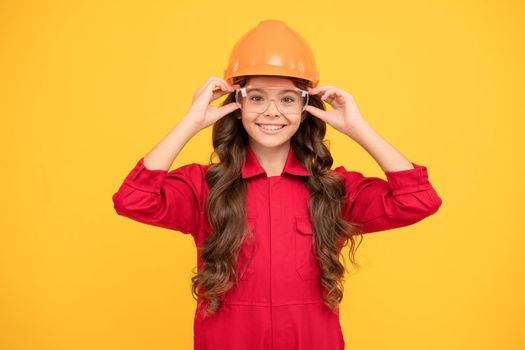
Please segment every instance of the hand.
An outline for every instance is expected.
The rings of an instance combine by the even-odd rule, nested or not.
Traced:
[[[209,104],[213,101],[226,94],[234,92],[240,85],[236,84],[232,86],[230,85],[224,80],[220,78],[211,76],[206,83],[195,92],[192,98],[192,104],[188,112],[189,117],[201,130],[211,125],[224,116],[230,113],[240,107],[235,101],[219,108]]]
[[[352,95],[334,86],[320,86],[315,88],[308,88],[308,93],[311,95],[316,95],[321,94],[321,99],[329,103],[334,109],[330,111],[326,111],[310,105],[305,106],[305,110],[327,123],[339,131],[348,135],[351,133],[352,129],[365,121],[360,113]]]

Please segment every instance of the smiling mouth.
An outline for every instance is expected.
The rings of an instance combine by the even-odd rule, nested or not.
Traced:
[[[287,125],[281,124],[262,124],[256,123],[256,125],[266,130],[279,130],[285,127]]]

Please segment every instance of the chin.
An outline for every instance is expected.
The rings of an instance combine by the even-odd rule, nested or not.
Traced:
[[[256,144],[258,144],[264,147],[269,148],[277,147],[287,143],[290,141],[290,138],[276,138],[272,140],[273,139],[264,139],[257,137],[255,137],[251,136],[252,142]]]

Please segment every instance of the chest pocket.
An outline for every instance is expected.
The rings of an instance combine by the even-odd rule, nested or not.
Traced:
[[[300,277],[304,280],[312,280],[320,278],[320,270],[319,265],[316,259],[316,255],[313,238],[314,240],[312,225],[309,216],[297,215],[295,218],[295,268]]]

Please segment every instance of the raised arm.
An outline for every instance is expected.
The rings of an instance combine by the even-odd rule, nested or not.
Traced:
[[[204,180],[206,169],[204,165],[194,163],[182,166],[169,172],[164,170],[150,170],[144,164],[144,158],[141,158],[127,176],[116,193],[112,197],[115,209],[118,214],[143,223],[176,230],[186,234],[197,235],[200,223],[200,216],[203,206],[202,195],[206,189]]]
[[[209,103],[233,89],[220,79],[212,77],[194,94],[192,104],[189,111],[173,129],[147,154],[137,162],[118,190],[112,197],[115,209],[118,214],[145,223],[177,230],[184,233],[196,234],[199,228],[201,213],[204,207],[206,188],[205,175],[207,166],[194,163],[169,171],[174,161],[184,146],[196,133],[212,124],[220,118],[239,107],[234,103],[217,108]]]
[[[387,180],[376,177],[367,177],[356,171],[347,171],[342,165],[333,170],[343,176],[347,194],[345,204],[342,211],[343,219],[350,222],[360,225],[364,233],[368,233],[386,230],[411,225],[435,213],[442,204],[442,200],[429,181],[427,167],[411,162],[413,169],[385,172]]]
[[[309,90],[310,95],[320,95],[322,100],[332,105],[333,110],[327,111],[311,106],[307,106],[306,110],[326,122],[358,143],[375,159],[386,175],[387,180],[376,177],[367,177],[356,171],[347,171],[343,166],[336,168],[335,172],[343,175],[347,193],[347,197],[343,211],[343,215],[346,220],[361,225],[364,232],[374,232],[409,225],[414,223],[436,212],[443,202],[428,180],[428,173],[426,167],[411,162],[378,134],[362,116],[352,95],[345,91],[333,86],[320,86]]]
[[[198,229],[201,203],[200,199],[203,189],[203,181],[205,173],[204,166],[194,163],[186,165],[169,172],[170,166],[188,140],[198,131],[187,117],[184,117],[168,135],[145,156],[141,158],[126,177],[118,190],[112,197],[115,209],[118,214],[143,223],[172,229],[185,233],[195,234]]]

